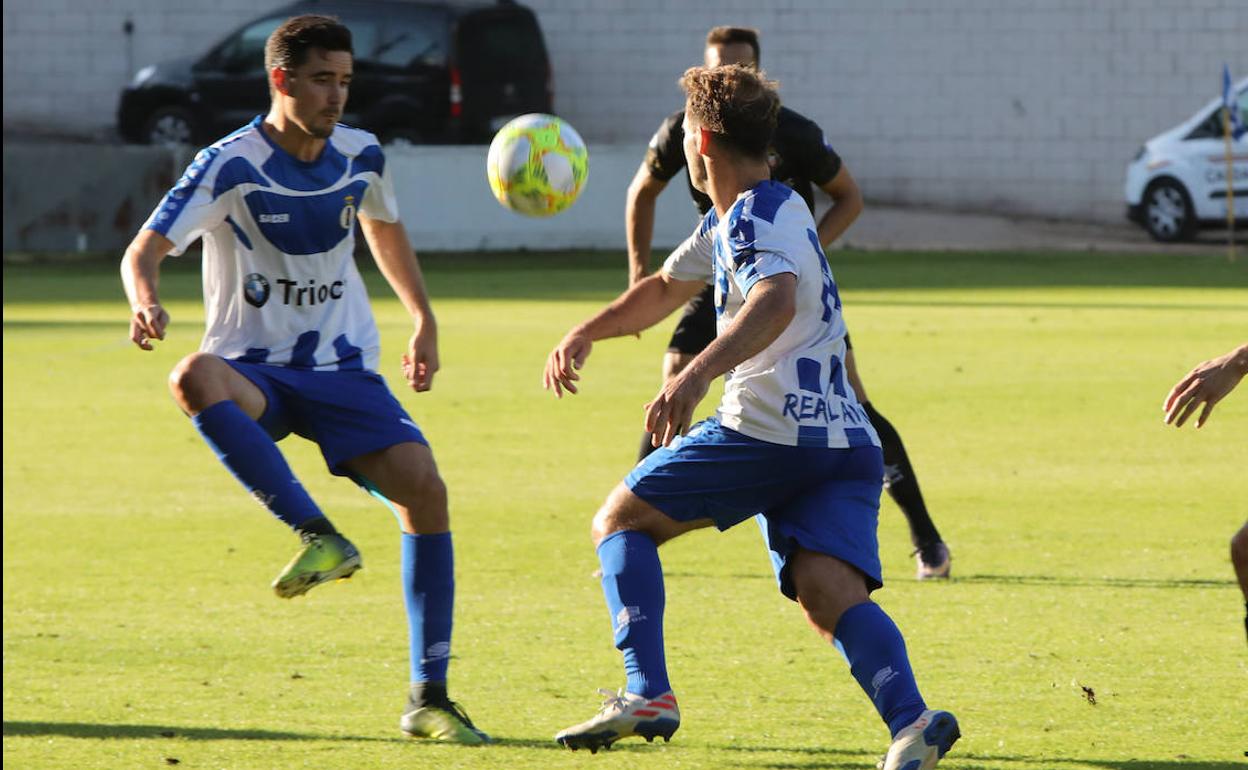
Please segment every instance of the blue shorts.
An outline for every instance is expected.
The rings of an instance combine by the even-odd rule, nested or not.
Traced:
[[[871,591],[882,585],[877,536],[878,510],[884,472],[881,449],[873,446],[839,449],[779,445],[755,439],[722,426],[714,417],[695,425],[688,434],[648,455],[624,480],[630,491],[674,520],[682,522],[708,518],[722,531],[756,515],[769,549],[780,590],[792,600],[797,597],[786,563],[798,547],[835,557],[861,570]]]
[[[429,445],[422,433],[390,391],[380,374],[366,370],[336,371],[318,371],[225,359],[227,363],[261,390],[266,400],[266,408],[258,422],[276,442],[293,433],[317,443],[331,474],[352,477],[342,464],[353,458],[401,443],[412,442]]]

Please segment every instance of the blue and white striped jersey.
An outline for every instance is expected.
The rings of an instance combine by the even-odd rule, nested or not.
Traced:
[[[203,237],[203,285],[207,327],[200,350],[231,359],[319,370],[378,369],[379,338],[365,288],[353,260],[356,212],[381,221],[398,221],[397,205],[381,148],[373,134],[339,124],[316,161],[302,162],[281,149],[264,133],[259,115],[254,121],[198,153],[197,157],[143,226],[167,236],[175,245],[171,253],[178,256],[196,239]]]
[[[722,425],[756,439],[784,445],[838,448],[879,445],[879,440],[847,379],[845,368],[845,330],[838,291],[817,235],[816,226],[803,199],[785,184],[765,180],[740,194],[721,222],[713,208],[707,212],[696,231],[667,258],[663,270],[677,280],[704,280],[714,284],[718,332],[723,334],[740,311],[752,287],[762,279],[788,272],[797,277],[796,314],[788,326],[767,348],[726,373],[725,391],[717,412]]]

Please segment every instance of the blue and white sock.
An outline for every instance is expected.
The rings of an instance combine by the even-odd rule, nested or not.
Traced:
[[[888,726],[893,738],[901,730],[917,719],[926,707],[917,687],[907,654],[904,640],[897,626],[881,608],[868,600],[845,611],[837,623],[834,636],[837,646],[849,662],[852,674],[871,699],[877,711]]]
[[[402,534],[401,569],[410,634],[411,682],[445,683],[449,664],[454,596],[454,570],[451,532],[435,534]]]
[[[221,461],[252,495],[274,515],[296,531],[311,520],[324,517],[322,513],[296,478],[272,438],[233,401],[227,400],[213,405],[192,417],[193,424]]]
[[[653,699],[671,689],[666,668],[663,638],[663,618],[665,599],[663,576],[655,542],[649,535],[634,531],[619,531],[602,540],[597,549],[602,571],[602,587],[610,614],[616,647],[622,651],[627,677],[627,692]]]

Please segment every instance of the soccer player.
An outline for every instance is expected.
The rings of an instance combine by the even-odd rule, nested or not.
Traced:
[[[1180,427],[1204,404],[1196,423],[1197,430],[1204,425],[1216,404],[1232,391],[1248,373],[1248,342],[1222,356],[1198,364],[1170,390],[1163,404],[1165,423]],[[1245,630],[1248,634],[1248,520],[1231,539],[1231,558],[1245,602]]]
[[[662,633],[665,596],[658,546],[679,535],[712,525],[724,530],[758,514],[782,593],[797,602],[823,638],[839,647],[894,738],[883,765],[888,770],[931,768],[960,735],[955,717],[946,711],[929,710],[919,693],[900,631],[868,594],[882,585],[876,530],[883,471],[879,440],[845,375],[844,327],[839,296],[809,211],[793,189],[772,180],[766,153],[780,103],[773,85],[750,67],[693,67],[680,79],[687,96],[682,142],[693,184],[714,203],[692,235],[670,255],[659,273],[640,280],[598,314],[569,331],[547,358],[543,383],[557,395],[577,392],[580,372],[596,340],[633,334],[655,324],[711,283],[719,335],[646,405],[646,427],[663,445],[639,464],[609,496],[591,524],[616,645],[623,653],[628,686],[608,698],[597,715],[556,735],[560,745],[594,751],[629,736],[670,738],[680,724],[679,706],[668,679]],[[727,375],[717,415],[689,428],[694,408],[719,376]]]
[[[410,314],[414,329],[401,360],[404,377],[415,392],[428,391],[439,366],[436,325],[417,260],[399,218],[390,171],[374,135],[339,124],[353,73],[352,33],[333,18],[308,14],[287,20],[269,36],[264,53],[272,103],[269,112],[201,151],[128,247],[120,268],[131,309],[130,338],[145,351],[164,338],[170,319],[158,295],[159,266],[167,254],[179,255],[201,236],[207,329],[200,350],[182,359],[170,374],[171,394],[213,451],[256,500],[303,539],[301,548],[271,585],[279,597],[293,598],[324,582],[348,577],[362,566],[359,552],[334,526],[300,484],[275,443],[292,432],[317,443],[332,474],[348,477],[388,504],[400,522],[403,588],[410,631],[411,688],[400,728],[409,735],[469,744],[489,741],[447,695],[454,584],[446,489],[425,438],[378,374],[379,336],[353,253],[357,217],[378,266]]]
[[[781,106],[775,133],[767,150],[773,178],[793,188],[814,213],[814,186],[826,192],[835,204],[819,221],[816,230],[821,247],[826,249],[856,220],[864,205],[857,184],[837,153],[826,143],[818,124],[793,111]],[[915,552],[918,579],[947,578],[950,573],[950,554],[928,512],[902,440],[893,426],[871,403],[858,372],[852,346],[847,335],[845,364],[850,383],[883,444],[886,488],[907,519]],[[645,158],[629,188],[626,209],[626,222],[631,286],[646,276],[650,259],[656,198],[685,165],[681,110],[665,119],[651,140]],[[710,287],[689,301],[672,337],[662,365],[665,382],[680,372],[716,335]],[[754,29],[719,26],[708,31],[704,58],[707,67],[736,63],[757,68],[759,60],[759,34]],[[688,189],[701,215],[711,208],[711,200],[690,183]],[[653,450],[654,438],[644,434],[639,459]]]

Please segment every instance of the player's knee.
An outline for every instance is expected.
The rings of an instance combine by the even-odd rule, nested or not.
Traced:
[[[184,357],[170,373],[168,383],[172,396],[182,409],[189,413],[196,413],[223,399],[219,385],[219,369],[222,364],[219,358],[208,354],[197,352]]]
[[[853,606],[869,600],[869,595],[864,578],[855,568],[837,559],[809,552],[801,552],[794,562],[792,575],[799,602],[810,624],[821,634],[830,638],[843,612]]]
[[[1231,538],[1230,545],[1231,559],[1237,571],[1248,570],[1248,525],[1242,528]]]
[[[631,514],[628,508],[628,500],[632,493],[624,485],[619,485],[612,492],[594,516],[591,526],[591,537],[596,547],[605,538],[619,531],[639,528],[636,516]]]

